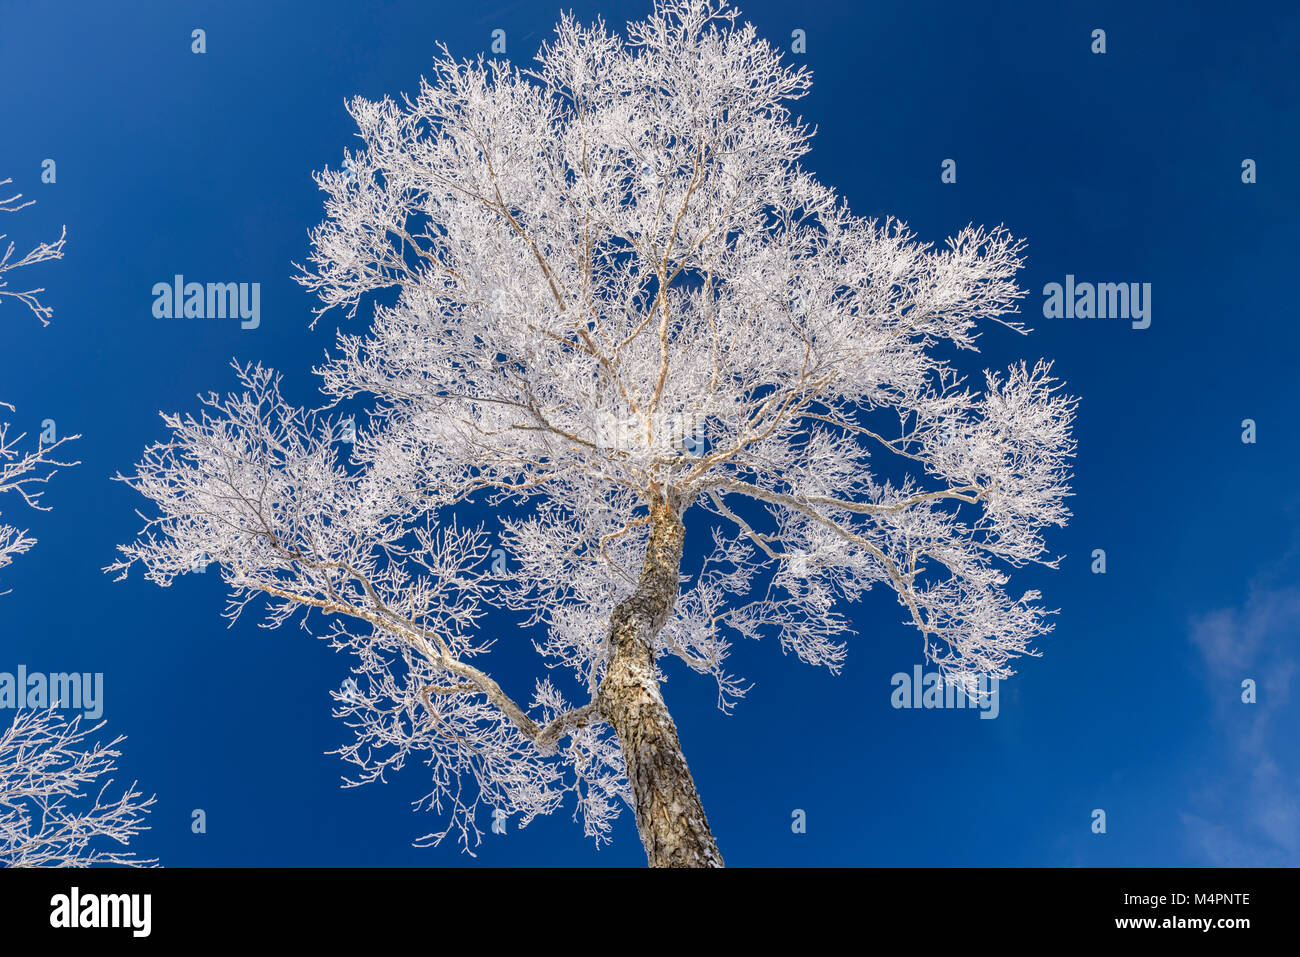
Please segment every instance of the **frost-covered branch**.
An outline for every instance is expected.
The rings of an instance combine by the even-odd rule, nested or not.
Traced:
[[[44,486],[59,468],[79,464],[62,460],[55,451],[65,442],[74,440],[80,436],[67,436],[47,445],[39,445],[32,451],[19,451],[26,433],[13,436],[9,422],[0,422],[0,495],[10,491],[34,509],[48,510],[39,503]],[[16,556],[29,550],[36,540],[26,532],[0,522],[0,569],[9,565]]]
[[[45,289],[9,290],[7,273],[22,267],[62,258],[67,231],[64,227],[59,238],[52,243],[40,242],[25,254],[14,259],[16,247],[12,241],[5,244],[6,235],[0,232],[0,303],[6,297],[11,297],[27,306],[42,323],[48,325],[54,311],[40,302],[39,295]],[[15,212],[33,204],[34,201],[21,202],[21,193],[6,197],[0,196],[0,212]],[[12,183],[11,179],[0,180],[0,193]]]
[[[145,828],[144,819],[156,799],[142,796],[133,782],[114,797],[109,795],[113,779],[103,779],[114,771],[121,735],[105,745],[86,740],[103,726],[103,722],[88,728],[80,727],[80,716],[67,721],[54,709],[42,711],[19,711],[13,723],[0,734],[0,865],[23,867],[86,867],[96,865],[150,866],[155,861],[139,859],[130,851],[114,849],[114,844],[123,848]]]

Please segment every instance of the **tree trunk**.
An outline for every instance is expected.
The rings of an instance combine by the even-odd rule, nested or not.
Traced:
[[[651,504],[651,533],[637,591],[614,607],[610,627],[611,657],[598,693],[602,712],[614,727],[620,741],[630,783],[639,832],[651,867],[719,867],[724,866],[682,751],[675,725],[663,701],[655,675],[653,642],[672,612],[677,592],[684,531],[676,502],[657,499]]]

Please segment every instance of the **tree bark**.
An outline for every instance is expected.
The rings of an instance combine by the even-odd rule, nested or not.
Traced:
[[[598,695],[601,710],[618,734],[632,792],[638,829],[651,867],[719,867],[724,866],[679,742],[676,728],[664,702],[655,675],[653,641],[670,616],[675,602],[685,529],[676,501],[657,499],[651,502],[651,531],[641,576],[636,591],[616,606],[610,619],[610,659]]]

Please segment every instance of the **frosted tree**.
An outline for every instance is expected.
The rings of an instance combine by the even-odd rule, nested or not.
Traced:
[[[631,805],[651,865],[719,866],[722,862],[661,688],[674,667],[716,678],[718,705],[729,710],[748,686],[728,668],[736,639],[770,637],[803,662],[839,670],[852,624],[844,610],[874,585],[893,590],[929,661],[968,694],[981,676],[1003,677],[1050,627],[1037,592],[1009,593],[1009,571],[1032,561],[1053,566],[1042,535],[1066,520],[1073,407],[1043,362],[985,374],[979,389],[967,385],[951,359],[974,346],[979,319],[1013,324],[1021,244],[1001,230],[966,229],[940,249],[918,242],[900,222],[860,219],[798,164],[812,133],[789,109],[811,83],[717,0],[665,0],[621,36],[565,17],[531,69],[441,56],[413,99],[349,102],[363,146],[317,176],[328,210],[299,279],[322,299],[319,313],[374,303],[368,331],[342,334],[320,373],[326,408],[307,412],[282,396],[280,376],[258,365],[237,366],[241,390],[207,396],[199,413],[163,416],[169,433],[125,479],[155,506],[114,567],[123,576],[137,562],[161,586],[205,561],[220,563],[234,618],[257,599],[274,627],[294,618],[356,657],[336,710],[357,732],[341,753],[360,769],[349,783],[372,781],[418,757],[432,769],[428,804],[469,849],[481,804],[530,820],[572,802],[588,836],[605,840],[622,805]],[[508,656],[511,675],[535,655],[541,677],[522,699],[487,654]],[[354,429],[347,405],[369,410]]]
[[[0,735],[0,866],[84,866],[99,864],[149,865],[122,848],[143,828],[144,817],[155,800],[136,791],[134,783],[115,798],[106,797],[113,780],[107,779],[92,798],[89,793],[99,779],[114,770],[121,736],[103,746],[86,740],[104,724],[82,729],[80,716],[68,721],[53,707],[47,710],[20,710]],[[80,436],[68,436],[28,451],[20,451],[25,434],[13,435],[9,423],[0,422],[0,496],[8,491],[34,509],[46,510],[39,502],[45,485],[59,467],[79,464],[61,461],[55,450]],[[7,273],[16,268],[62,258],[66,229],[55,243],[41,243],[19,259],[14,259],[15,244],[9,242],[0,258],[0,305],[9,297],[25,306],[46,326],[54,313],[37,298],[44,289],[9,290]],[[0,522],[0,569],[36,544],[29,533]],[[0,200],[0,212],[15,212],[28,206],[18,194]]]

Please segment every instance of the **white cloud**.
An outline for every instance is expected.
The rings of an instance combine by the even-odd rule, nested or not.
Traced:
[[[1206,778],[1191,797],[1198,813],[1184,813],[1183,820],[1195,850],[1207,857],[1206,863],[1222,866],[1275,866],[1300,864],[1300,749],[1296,745],[1297,714],[1291,702],[1291,686],[1297,670],[1296,655],[1300,648],[1300,588],[1255,586],[1243,606],[1217,610],[1191,620],[1190,639],[1201,653],[1216,710],[1214,718],[1222,733],[1211,756]],[[1257,704],[1242,703],[1242,681],[1255,680]]]

